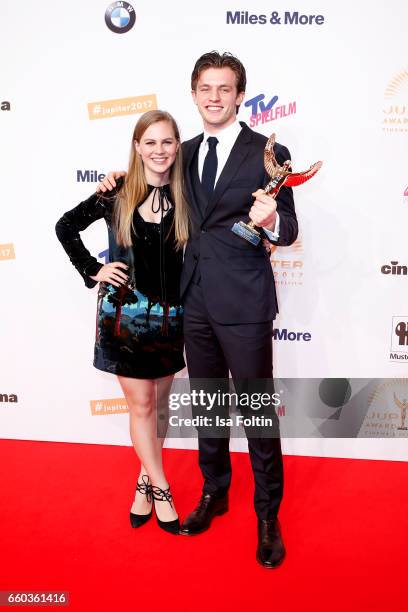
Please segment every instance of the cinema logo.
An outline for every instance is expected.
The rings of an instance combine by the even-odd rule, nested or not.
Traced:
[[[391,361],[408,361],[408,315],[406,316],[393,316],[392,319],[391,347],[390,358]]]
[[[368,397],[368,409],[359,437],[408,437],[408,379],[400,378],[402,379],[393,379],[379,385],[372,394]]]
[[[303,285],[303,266],[304,264],[302,256],[303,251],[303,247],[301,239],[297,239],[291,246],[282,248],[272,245],[271,252],[271,264],[276,284],[283,286],[296,286]]]
[[[400,265],[398,261],[391,261],[390,264],[384,264],[381,268],[381,273],[385,275],[402,276],[408,276],[408,265]]]
[[[110,118],[119,116],[123,116],[135,114],[140,114],[150,110],[157,110],[157,99],[155,94],[148,95],[138,96],[133,97],[107,100],[103,101],[91,102],[87,104],[89,120]]]
[[[388,85],[384,94],[383,116],[382,127],[383,131],[389,133],[408,133],[408,70],[404,70],[393,78]]]
[[[288,117],[288,116],[296,114],[296,101],[283,104],[278,104],[279,97],[276,95],[272,96],[269,101],[265,101],[265,94],[260,94],[244,102],[244,106],[250,109],[251,114],[249,118],[250,127],[254,127]]]
[[[92,416],[114,414],[128,413],[129,411],[127,403],[124,398],[114,398],[112,399],[105,399],[91,400],[90,402],[91,412]]]
[[[18,402],[18,398],[16,394],[14,394],[0,393],[0,404],[12,403],[16,403]]]
[[[11,103],[8,101],[1,101],[0,104],[0,111],[11,111]]]
[[[14,247],[13,243],[8,243],[6,244],[0,244],[0,261],[2,260],[6,260],[15,259],[15,254]]]

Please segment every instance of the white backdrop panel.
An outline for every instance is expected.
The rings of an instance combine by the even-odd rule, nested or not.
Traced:
[[[196,57],[211,49],[228,50],[239,56],[248,69],[247,101],[263,93],[266,103],[277,94],[279,107],[296,101],[296,113],[256,126],[266,136],[276,130],[278,140],[290,149],[295,169],[303,170],[319,158],[325,162],[316,179],[296,191],[295,197],[301,232],[296,247],[277,249],[273,255],[281,311],[275,326],[312,334],[311,342],[274,342],[274,368],[279,377],[405,377],[407,362],[389,360],[392,316],[408,316],[407,275],[381,275],[380,267],[392,261],[407,265],[406,235],[408,204],[402,196],[408,184],[406,160],[408,123],[398,123],[400,131],[384,131],[384,116],[408,121],[408,85],[405,24],[408,20],[408,5],[401,1],[315,3],[299,0],[293,10],[325,16],[323,25],[226,24],[227,10],[269,15],[272,10],[284,16],[287,2],[236,4],[223,0],[200,4],[137,1],[135,26],[127,34],[114,34],[104,25],[105,3],[94,0],[65,4],[56,18],[55,3],[47,0],[37,4],[24,0],[17,5],[7,0],[2,3],[0,33],[2,60],[0,106],[10,101],[11,111],[0,110],[0,159],[2,171],[0,245],[14,244],[15,258],[0,255],[3,294],[0,303],[1,395],[17,395],[18,402],[0,402],[1,437],[129,445],[127,414],[91,415],[90,400],[121,397],[117,379],[92,368],[96,290],[87,290],[55,238],[54,224],[62,214],[92,193],[96,183],[77,182],[77,171],[126,168],[132,130],[139,114],[89,120],[87,106],[89,102],[155,94],[159,107],[170,111],[179,122],[184,140],[201,131],[200,119],[190,97],[190,75]],[[406,439],[308,440],[285,440],[286,453],[408,460]],[[106,225],[99,221],[83,233],[83,240],[95,256],[107,248]],[[243,105],[238,118],[249,123],[251,111]],[[170,445],[195,446],[191,440],[171,440]],[[233,449],[246,450],[245,440],[234,440]],[[394,83],[390,98],[384,94],[389,83]]]

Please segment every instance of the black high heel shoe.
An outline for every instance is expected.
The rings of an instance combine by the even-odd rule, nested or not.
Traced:
[[[142,477],[142,482],[137,482],[136,491],[137,491],[146,496],[148,503],[152,502],[152,486],[149,480],[149,476],[144,474]],[[143,525],[151,518],[153,511],[153,505],[149,514],[143,515],[137,514],[130,512],[130,520],[132,528],[137,528]]]
[[[170,486],[164,490],[156,486],[151,486],[152,491],[153,503],[156,501],[167,501],[173,509],[174,507],[172,502],[173,500],[172,495],[170,491]],[[163,521],[158,518],[156,510],[156,516],[159,527],[168,532],[174,535],[178,535],[180,530],[180,523],[178,518],[172,521]]]

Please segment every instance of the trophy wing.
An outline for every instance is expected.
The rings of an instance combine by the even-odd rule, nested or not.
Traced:
[[[278,164],[274,154],[273,147],[275,143],[276,135],[274,132],[269,138],[265,146],[264,153],[264,165],[267,172],[270,176],[274,176],[276,170],[278,166]]]
[[[309,169],[303,172],[292,173],[288,175],[285,182],[285,186],[291,187],[300,185],[309,180],[315,175],[322,166],[322,162],[320,161],[311,166]]]
[[[396,395],[394,391],[394,401],[397,406],[402,410],[404,407],[404,403],[400,401],[398,397]]]

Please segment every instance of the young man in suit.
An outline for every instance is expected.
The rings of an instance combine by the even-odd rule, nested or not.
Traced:
[[[190,378],[194,380],[227,380],[229,371],[242,390],[248,382],[272,380],[272,324],[277,312],[277,303],[273,274],[268,254],[262,243],[255,247],[231,231],[234,223],[250,218],[261,231],[264,238],[277,245],[288,246],[296,240],[298,229],[291,188],[282,187],[276,199],[262,192],[269,179],[264,167],[264,150],[267,138],[237,120],[237,112],[245,96],[246,78],[245,68],[237,58],[228,53],[220,54],[214,51],[203,55],[196,61],[191,78],[192,97],[203,120],[204,133],[183,143],[186,193],[190,206],[190,236],[186,247],[181,282],[181,292],[184,303],[184,327],[187,362]],[[285,551],[277,516],[283,492],[283,469],[278,424],[273,437],[248,435],[249,452],[255,483],[254,505],[258,520],[258,542],[256,558],[263,567],[275,568],[284,560]],[[208,437],[199,429],[199,463],[204,479],[203,492],[197,506],[182,524],[181,534],[196,535],[208,529],[214,517],[228,511],[228,491],[231,479],[231,468],[228,433],[221,437]],[[275,157],[280,165],[290,158],[289,150],[276,143],[274,149]]]
[[[184,307],[186,353],[189,376],[193,379],[227,379],[229,370],[234,380],[240,381],[272,378],[272,322],[278,312],[273,274],[267,253],[262,243],[256,247],[231,232],[232,224],[250,217],[266,238],[275,244],[290,245],[296,240],[298,229],[291,188],[283,188],[276,199],[264,194],[263,188],[269,181],[263,159],[266,138],[237,121],[237,111],[245,96],[246,76],[243,64],[230,54],[210,52],[197,59],[191,78],[192,97],[203,120],[204,133],[183,143],[187,196],[190,203],[191,231],[185,254],[181,285]],[[280,437],[248,437],[249,452],[255,481],[255,508],[258,519],[258,536],[257,559],[264,567],[273,568],[282,563],[285,553],[277,517],[283,491],[283,475]],[[181,533],[191,535],[203,532],[209,527],[214,516],[224,513],[228,508],[228,490],[231,478],[231,468],[228,437],[206,437],[199,435],[199,463],[204,479],[203,494],[196,508],[183,523]],[[279,165],[290,159],[288,150],[277,143],[273,149]]]

